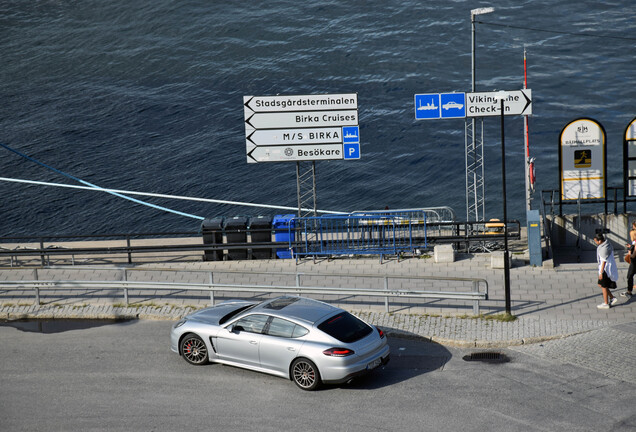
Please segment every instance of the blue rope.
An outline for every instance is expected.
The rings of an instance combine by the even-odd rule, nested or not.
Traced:
[[[26,159],[64,176],[78,182],[91,187],[95,189],[103,191],[115,196],[132,201],[133,202],[151,207],[160,210],[166,211],[175,214],[196,219],[203,220],[203,217],[181,212],[164,207],[145,202],[119,193],[110,191],[71,175],[43,163],[6,145],[0,142],[0,146]]]

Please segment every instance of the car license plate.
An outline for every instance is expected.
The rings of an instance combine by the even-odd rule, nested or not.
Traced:
[[[370,370],[375,368],[379,366],[380,366],[381,362],[382,362],[381,358],[379,358],[368,364],[367,369],[368,370]]]

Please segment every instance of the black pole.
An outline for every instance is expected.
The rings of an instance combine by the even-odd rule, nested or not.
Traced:
[[[501,130],[502,174],[503,213],[504,233],[504,273],[505,295],[505,308],[506,314],[511,314],[510,283],[509,255],[508,244],[507,215],[506,181],[505,160],[505,144],[504,121],[504,99],[502,96],[501,101]]]

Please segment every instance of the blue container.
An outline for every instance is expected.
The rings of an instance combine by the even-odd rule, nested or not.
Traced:
[[[295,222],[294,218],[297,217],[293,214],[288,214],[284,215],[278,215],[274,216],[272,224],[274,231],[274,237],[276,242],[287,242],[287,243],[295,241]],[[287,247],[285,248],[278,248],[276,251],[276,256],[281,259],[291,259],[293,256],[292,251]]]

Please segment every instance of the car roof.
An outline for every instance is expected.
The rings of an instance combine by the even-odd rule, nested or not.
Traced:
[[[281,317],[294,319],[306,322],[313,325],[322,318],[343,310],[323,302],[308,298],[293,296],[282,296],[263,302],[249,311],[252,313],[259,312]]]

